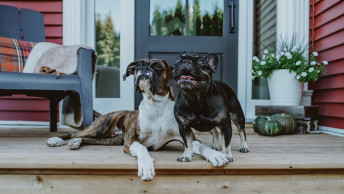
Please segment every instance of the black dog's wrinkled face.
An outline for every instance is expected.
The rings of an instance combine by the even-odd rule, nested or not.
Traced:
[[[156,94],[164,90],[168,87],[170,87],[173,83],[172,71],[173,69],[165,60],[145,58],[146,59],[141,59],[133,62],[128,65],[126,73],[122,76],[124,81],[127,77],[131,75],[135,75],[135,89],[138,93],[150,91],[152,94]]]
[[[212,74],[215,73],[218,63],[218,56],[214,53],[210,53],[204,56],[198,54],[183,52],[179,56],[175,63],[175,68],[173,76],[174,78],[174,82],[178,89],[180,91],[188,94],[193,93],[197,93],[206,91],[209,87],[212,80]]]

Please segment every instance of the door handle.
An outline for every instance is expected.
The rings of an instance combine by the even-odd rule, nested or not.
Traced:
[[[228,6],[229,10],[229,33],[235,33],[235,4],[233,0],[229,0]]]

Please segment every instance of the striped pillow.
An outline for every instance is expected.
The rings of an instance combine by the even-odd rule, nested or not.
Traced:
[[[0,37],[0,71],[5,72],[22,72],[27,59],[32,49],[36,43],[18,40],[2,37]]]

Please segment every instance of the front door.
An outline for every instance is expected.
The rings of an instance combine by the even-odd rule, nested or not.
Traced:
[[[142,0],[135,0],[135,59],[148,58],[159,58],[164,59],[172,66],[180,52],[185,51],[205,54],[213,52],[218,54],[220,61],[214,79],[223,81],[228,84],[235,92],[237,91],[238,67],[237,61],[238,47],[238,0]],[[137,108],[142,98],[141,94],[135,96],[135,108]]]

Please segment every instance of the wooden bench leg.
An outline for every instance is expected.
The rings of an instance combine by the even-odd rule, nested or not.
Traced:
[[[50,101],[50,114],[49,112],[50,116],[50,132],[57,132],[57,105],[58,103],[56,98],[51,98]]]

